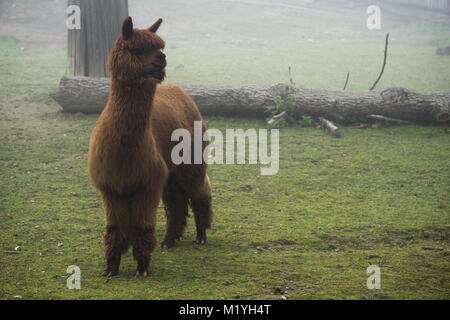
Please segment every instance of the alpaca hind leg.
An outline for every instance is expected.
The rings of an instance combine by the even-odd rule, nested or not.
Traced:
[[[204,181],[196,190],[196,192],[191,195],[190,200],[190,204],[193,211],[196,224],[196,230],[197,234],[196,239],[197,243],[202,244],[206,243],[206,229],[212,228],[211,227],[213,216],[212,204],[211,189],[209,179],[206,174]]]
[[[103,237],[105,258],[106,262],[106,268],[102,274],[109,277],[117,275],[119,273],[119,269],[122,253],[126,252],[129,246],[128,235],[128,206],[126,202],[117,200],[113,197],[106,194],[102,194],[102,198],[105,212],[106,224],[105,232]]]
[[[188,215],[188,198],[186,194],[176,181],[174,176],[172,174],[168,179],[163,194],[163,199],[166,215],[166,232],[164,240],[161,244],[162,249],[170,249],[174,244],[183,234],[186,224],[186,219]]]
[[[160,196],[149,190],[144,190],[137,193],[130,201],[131,217],[131,222],[129,239],[133,248],[133,256],[137,263],[136,276],[147,276],[149,273],[149,266],[151,253],[156,246],[157,241],[155,232],[156,218],[156,212]]]

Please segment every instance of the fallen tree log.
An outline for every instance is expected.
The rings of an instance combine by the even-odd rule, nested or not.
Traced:
[[[391,88],[380,91],[334,91],[328,90],[299,88],[284,84],[268,85],[223,85],[179,84],[188,92],[197,104],[203,115],[235,116],[240,117],[245,116],[262,118],[267,117],[266,108],[275,104],[274,98],[278,96],[284,100],[290,95],[295,95],[296,104],[293,116],[298,119],[303,115],[311,116],[316,118],[323,117],[337,123],[350,123],[359,118],[364,118],[368,115],[373,114],[424,124],[431,123],[447,122],[450,118],[450,92],[424,93],[415,92],[399,87]],[[51,95],[61,106],[67,112],[99,113],[106,104],[109,92],[109,78],[97,78],[64,76],[61,80],[58,92]]]

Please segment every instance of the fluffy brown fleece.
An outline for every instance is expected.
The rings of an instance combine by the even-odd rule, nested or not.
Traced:
[[[206,229],[210,228],[213,215],[211,204],[211,192],[206,163],[174,165],[171,159],[171,151],[176,142],[171,142],[171,134],[175,129],[185,128],[193,135],[194,121],[203,121],[198,109],[191,97],[180,87],[168,84],[158,85],[165,77],[166,57],[161,51],[166,43],[155,33],[163,20],[160,19],[148,29],[134,29],[130,16],[123,22],[122,31],[109,55],[108,63],[111,79],[109,99],[91,135],[89,155],[89,173],[95,187],[100,191],[104,207],[106,223],[104,238],[104,249],[106,261],[106,269],[103,275],[112,276],[118,274],[121,256],[131,244],[133,248],[133,255],[137,263],[137,275],[148,275],[150,255],[156,246],[155,228],[157,207],[162,197],[164,203],[167,217],[165,238],[161,245],[165,248],[169,248],[182,236],[188,214],[188,203],[193,210],[197,229],[197,243],[206,242]],[[208,144],[204,141],[203,148]],[[206,127],[203,122],[203,132]]]

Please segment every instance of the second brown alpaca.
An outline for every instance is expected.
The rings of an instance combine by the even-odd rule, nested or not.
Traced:
[[[122,33],[116,41],[108,59],[108,66],[111,77],[110,95],[107,104],[99,118],[91,136],[89,155],[89,172],[94,185],[100,191],[104,207],[106,224],[104,239],[104,248],[106,263],[104,275],[113,276],[118,274],[121,256],[132,245],[134,258],[137,262],[137,275],[147,276],[151,253],[157,245],[155,233],[156,211],[161,197],[166,211],[166,234],[161,246],[168,249],[182,236],[188,214],[188,203],[192,207],[196,224],[198,243],[206,243],[206,229],[210,228],[213,215],[211,203],[211,192],[206,163],[174,165],[171,159],[171,151],[176,142],[171,141],[171,135],[174,130],[180,128],[186,129],[193,135],[194,121],[202,121],[202,130],[206,132],[206,127],[195,103],[183,89],[174,85],[157,85],[165,78],[166,57],[161,51],[165,45],[164,41],[155,33],[163,20],[160,19],[148,29],[133,29],[132,19],[128,17],[122,25]],[[207,142],[203,142],[203,149],[207,146]]]

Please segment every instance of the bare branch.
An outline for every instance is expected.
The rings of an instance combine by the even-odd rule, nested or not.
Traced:
[[[350,72],[348,72],[347,75],[345,83],[343,90],[344,91],[345,91],[349,80]]]
[[[288,66],[289,75],[290,81],[291,86],[293,87],[295,86],[295,82],[294,84],[291,72],[291,66]]]
[[[382,76],[385,68],[387,57],[388,46],[389,36],[389,32],[386,36],[386,41],[385,45],[384,58],[382,69],[380,73],[380,74],[377,79],[373,85],[370,89],[371,91],[375,89],[375,88]]]

